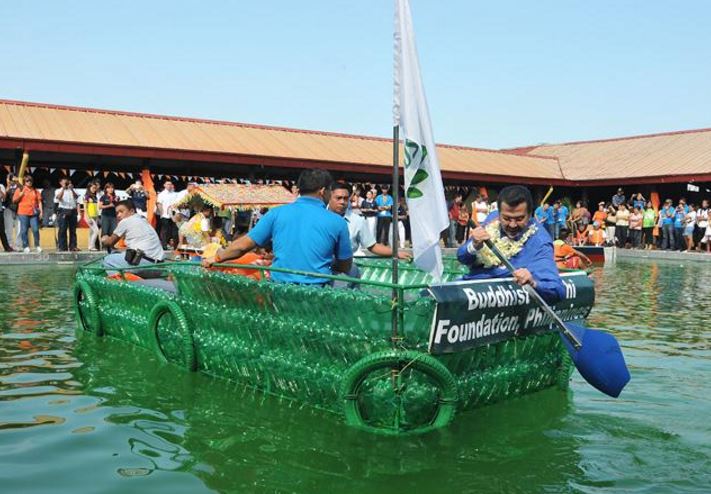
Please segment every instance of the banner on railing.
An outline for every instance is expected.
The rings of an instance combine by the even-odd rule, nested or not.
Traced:
[[[460,352],[483,345],[498,342],[519,336],[552,330],[551,320],[522,287],[517,285],[510,279],[492,279],[463,281],[431,286],[429,290],[437,303],[430,335],[429,348],[430,353],[437,354]],[[594,302],[594,290],[592,282],[584,272],[561,275],[566,289],[566,297],[553,306],[557,314],[565,321],[584,319],[589,313]]]

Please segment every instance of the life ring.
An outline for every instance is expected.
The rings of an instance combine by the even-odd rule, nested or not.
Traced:
[[[341,394],[344,404],[345,419],[347,424],[371,432],[394,435],[399,434],[422,434],[446,426],[451,422],[455,414],[458,397],[456,381],[450,372],[444,365],[428,354],[415,351],[409,351],[387,350],[367,356],[355,363],[346,373],[342,381]],[[382,373],[386,369],[397,369],[401,371],[407,369],[415,370],[429,377],[437,387],[439,394],[436,411],[428,422],[409,429],[403,430],[396,424],[396,428],[378,427],[368,424],[362,415],[358,397],[361,390],[361,386],[368,377],[378,370]]]
[[[184,367],[190,371],[195,371],[197,368],[197,358],[192,333],[190,330],[188,322],[184,312],[179,305],[171,301],[162,301],[155,305],[151,312],[149,319],[149,331],[153,337],[152,339],[155,350],[158,355],[163,361],[175,363]],[[178,348],[176,352],[168,352],[161,341],[161,336],[160,332],[162,319],[168,314],[172,321],[170,329],[177,335],[177,344]]]
[[[104,335],[104,331],[102,326],[96,297],[90,285],[85,280],[80,280],[75,283],[73,290],[73,296],[76,318],[80,329],[85,331],[94,333],[96,336],[100,337]]]

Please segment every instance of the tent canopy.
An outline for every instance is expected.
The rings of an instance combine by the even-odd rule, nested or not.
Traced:
[[[188,205],[194,198],[198,198],[204,202],[219,209],[230,206],[240,208],[251,208],[271,207],[291,203],[296,199],[295,195],[280,185],[256,185],[234,184],[200,184],[188,189],[188,193],[180,200],[177,206]]]

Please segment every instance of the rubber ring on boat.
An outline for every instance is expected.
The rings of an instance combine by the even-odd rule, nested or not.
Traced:
[[[458,400],[458,395],[456,381],[448,369],[441,363],[430,355],[415,351],[409,351],[387,350],[367,356],[355,363],[346,373],[343,379],[341,389],[341,395],[344,401],[345,420],[347,424],[371,432],[390,434],[399,434],[404,431],[377,427],[367,424],[362,416],[358,400],[361,384],[375,371],[382,371],[386,369],[412,369],[431,377],[439,389],[440,395],[436,412],[430,422],[404,432],[411,434],[419,434],[428,432],[448,425],[454,417]]]
[[[102,326],[96,297],[93,290],[85,280],[80,280],[75,283],[73,290],[73,296],[76,318],[80,329],[93,333],[99,337],[104,336],[104,331]]]
[[[149,330],[153,337],[153,341],[156,352],[161,359],[167,362],[171,361],[164,352],[159,340],[158,330],[161,318],[168,314],[171,315],[177,326],[176,330],[180,333],[181,339],[181,345],[182,361],[176,362],[172,362],[184,367],[190,371],[195,371],[197,368],[197,360],[193,337],[185,314],[181,307],[174,302],[170,301],[162,301],[155,305],[151,312],[149,319]]]

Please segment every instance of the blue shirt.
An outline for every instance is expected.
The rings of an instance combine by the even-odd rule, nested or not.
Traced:
[[[677,228],[683,228],[685,225],[685,218],[686,214],[683,210],[681,211],[677,211],[675,212],[674,221],[674,227]]]
[[[322,200],[313,197],[301,196],[293,203],[272,209],[264,216],[247,235],[258,245],[263,247],[271,240],[273,245],[274,257],[273,267],[328,274],[332,274],[331,267],[334,257],[338,260],[349,260],[353,255],[346,221],[340,216],[327,210]],[[314,277],[284,273],[273,271],[272,276],[273,281],[306,284],[322,284],[326,280]]]
[[[383,211],[379,211],[378,214],[379,217],[392,217],[391,208],[393,204],[393,199],[391,195],[384,196],[381,194],[376,197],[376,205],[379,207],[387,206],[389,209]]]
[[[555,224],[556,222],[557,214],[554,207],[549,207],[547,211],[546,224]]]
[[[546,221],[548,213],[547,212],[542,205],[535,209],[534,215],[534,219],[539,223],[543,223]]]
[[[565,297],[565,289],[554,260],[554,252],[552,240],[544,228],[538,227],[535,233],[530,236],[519,253],[509,260],[516,269],[525,268],[530,271],[536,283],[536,290],[546,301],[553,303]],[[462,279],[480,279],[503,278],[512,276],[504,265],[491,268],[484,268],[478,260],[476,255],[468,252],[467,247],[472,243],[472,239],[469,240],[457,250],[457,257],[460,262],[470,267],[470,273]],[[498,218],[498,212],[494,212],[485,220],[484,225]],[[535,221],[531,219],[529,227],[536,225]]]
[[[673,207],[664,207],[662,210],[661,214],[662,218],[662,225],[668,225],[673,224],[675,211]]]
[[[557,222],[560,223],[565,224],[566,222],[569,211],[567,207],[565,205],[561,205],[558,211],[558,213]]]

